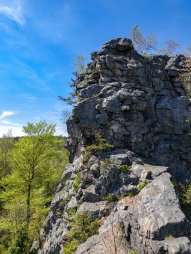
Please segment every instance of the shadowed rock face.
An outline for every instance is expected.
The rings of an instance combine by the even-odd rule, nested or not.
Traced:
[[[39,254],[64,254],[63,247],[66,241],[66,237],[71,229],[67,219],[71,208],[77,207],[77,214],[89,212],[95,218],[99,218],[101,223],[98,235],[89,237],[85,243],[80,244],[75,253],[80,254],[128,254],[131,248],[142,254],[187,254],[191,253],[191,223],[181,209],[171,178],[190,183],[191,179],[190,163],[191,159],[191,146],[189,134],[191,127],[191,105],[185,91],[182,75],[186,70],[187,59],[183,56],[177,56],[172,58],[165,56],[141,56],[134,50],[131,40],[124,38],[120,38],[106,43],[100,51],[92,53],[92,61],[88,66],[85,74],[78,75],[75,84],[80,101],[74,108],[68,123],[68,145],[70,152],[70,162],[64,172],[63,177],[51,205],[51,211],[42,229],[39,242],[34,242],[33,249],[37,249]],[[83,159],[85,147],[95,143],[95,134],[99,134],[114,146],[111,150],[92,155],[88,161],[84,164]],[[78,189],[74,188],[73,184],[80,171],[81,177]],[[110,195],[114,195],[119,199],[114,201],[105,199]],[[122,170],[124,165],[131,165],[130,169]],[[143,189],[139,188],[144,182]]]

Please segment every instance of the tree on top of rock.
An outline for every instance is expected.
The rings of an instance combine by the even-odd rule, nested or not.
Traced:
[[[154,34],[152,33],[147,37],[144,36],[142,32],[139,28],[138,25],[136,25],[132,28],[131,33],[131,38],[134,46],[137,51],[141,54],[146,54],[153,50],[155,51],[156,49],[156,39]]]

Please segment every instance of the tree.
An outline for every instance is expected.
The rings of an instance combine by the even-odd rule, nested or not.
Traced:
[[[44,121],[35,124],[29,123],[23,127],[23,130],[27,136],[19,139],[12,150],[11,154],[12,158],[12,173],[2,180],[2,186],[1,199],[4,202],[2,215],[0,219],[0,228],[1,228],[10,235],[13,240],[14,244],[20,244],[20,240],[17,239],[20,234],[21,229],[25,229],[26,238],[30,242],[38,231],[43,221],[49,210],[47,204],[49,204],[64,167],[67,161],[67,154],[64,148],[64,139],[54,136],[55,130],[55,125],[49,124]]]
[[[75,61],[73,62],[73,66],[75,66],[75,72],[79,74],[81,74],[85,73],[86,69],[86,58],[81,54],[79,54],[75,56]]]
[[[171,39],[169,40],[166,41],[166,46],[163,50],[162,48],[162,54],[170,56],[172,56],[176,54],[178,50],[180,44],[176,41]]]
[[[11,169],[10,167],[11,153],[10,154],[12,147],[13,149],[14,144],[14,140],[12,136],[11,130],[9,130],[6,135],[5,133],[2,138],[0,140],[0,179],[6,176],[10,173]]]
[[[142,54],[146,54],[153,50],[156,50],[156,39],[154,34],[152,33],[147,37],[146,37],[141,33],[143,32],[139,29],[138,25],[136,25],[132,28],[131,33],[131,38],[135,48],[138,52]]]
[[[78,78],[82,73],[83,75],[86,71],[86,59],[83,55],[79,54],[77,56],[76,54],[75,61],[73,63],[74,68],[75,66],[74,75]],[[76,89],[75,84],[76,84],[75,80],[71,79],[70,88],[71,86],[72,91],[69,95],[68,97],[58,96],[59,98],[60,99],[65,102],[69,105],[75,105],[80,99],[77,93],[76,94]]]
[[[188,57],[191,57],[191,45],[189,46],[185,49],[184,55]]]

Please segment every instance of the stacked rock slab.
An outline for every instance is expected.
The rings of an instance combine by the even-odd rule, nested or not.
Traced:
[[[42,229],[39,241],[33,243],[33,250],[38,248],[38,253],[51,254],[59,254],[64,253],[63,247],[68,233],[70,229],[67,218],[71,208],[78,207],[77,213],[89,212],[96,218],[100,218],[101,223],[99,234],[91,237],[76,250],[76,254],[106,254],[115,253],[119,254],[132,253],[132,250],[142,254],[168,253],[173,254],[191,254],[191,224],[181,209],[175,190],[172,179],[185,183],[190,183],[191,179],[191,146],[189,133],[191,128],[191,105],[182,78],[182,74],[186,69],[188,59],[182,55],[171,57],[158,55],[148,56],[142,56],[134,50],[131,40],[124,38],[120,38],[107,42],[101,50],[92,54],[92,61],[88,66],[86,72],[78,76],[75,82],[77,95],[81,99],[74,108],[71,116],[67,123],[69,136],[68,143],[70,154],[70,162],[64,172],[63,177],[51,205],[51,211]],[[113,147],[108,151],[92,155],[85,164],[83,159],[86,147],[95,143],[96,134],[100,135]],[[79,172],[81,172],[81,180],[77,190],[73,184]],[[108,195],[115,195],[119,201],[107,201]],[[129,170],[122,170],[122,165],[131,165]],[[143,189],[139,189],[140,183],[148,183]],[[127,194],[134,193],[133,197]]]

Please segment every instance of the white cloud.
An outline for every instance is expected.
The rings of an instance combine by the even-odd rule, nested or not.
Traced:
[[[0,137],[1,137],[5,134],[10,130],[12,131],[13,136],[22,136],[25,134],[22,131],[22,126],[21,124],[10,121],[4,120],[5,118],[15,115],[15,112],[11,111],[3,111],[2,115],[1,113],[0,116]]]
[[[11,111],[4,111],[0,116],[0,120],[4,119],[5,118],[10,116],[15,115],[15,113]]]
[[[14,21],[22,26],[25,24],[24,9],[24,0],[8,0],[10,1],[0,0],[0,13],[5,16]]]
[[[8,133],[9,130],[11,130],[12,134],[14,137],[19,136],[24,136],[24,132],[23,134],[22,127],[20,126],[15,126],[9,125],[7,126],[0,126],[0,136],[1,138],[4,134]]]

